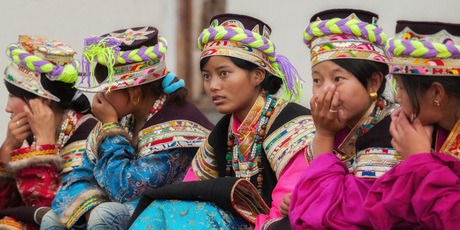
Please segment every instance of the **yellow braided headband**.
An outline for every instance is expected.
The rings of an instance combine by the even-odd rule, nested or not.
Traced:
[[[7,55],[16,63],[32,71],[40,73],[45,73],[50,80],[55,80],[67,83],[72,83],[76,82],[78,78],[78,74],[79,62],[75,60],[70,63],[63,66],[56,65],[51,62],[30,54],[26,51],[22,49],[16,44],[10,44],[7,49]]]
[[[301,80],[297,71],[292,65],[286,57],[276,54],[274,45],[269,39],[257,33],[238,27],[220,26],[205,28],[198,39],[198,45],[202,52],[202,58],[207,56],[218,55],[233,56],[255,63],[274,75],[281,78],[285,87],[283,98],[287,100],[298,101],[302,95],[302,87]]]

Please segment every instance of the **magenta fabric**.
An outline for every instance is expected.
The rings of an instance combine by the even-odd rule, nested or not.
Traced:
[[[368,220],[364,211],[364,201],[369,190],[375,179],[359,178],[349,173],[348,169],[344,163],[335,155],[331,153],[324,153],[314,159],[300,179],[294,190],[291,200],[289,214],[292,229],[321,229],[325,228],[340,229],[368,229],[372,228],[369,220]]]
[[[442,153],[420,153],[409,157],[377,180],[373,186],[372,186],[365,204],[365,210],[375,229],[389,229],[397,227],[402,227],[420,229],[460,229],[460,161],[452,156]]]
[[[265,222],[271,219],[282,217],[280,211],[280,205],[284,196],[289,193],[293,192],[294,188],[302,174],[308,166],[308,164],[304,154],[306,150],[305,148],[296,153],[296,154],[284,168],[273,191],[272,196],[272,204],[267,204],[271,207],[270,210],[270,214],[268,215],[261,214],[257,216],[256,221],[255,230],[261,229]]]

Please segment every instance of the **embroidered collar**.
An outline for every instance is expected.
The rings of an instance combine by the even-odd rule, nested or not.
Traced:
[[[359,121],[343,140],[337,149],[339,153],[343,154],[343,160],[348,160],[354,157],[356,153],[355,145],[357,138],[365,133],[370,130],[373,126],[379,122],[389,114],[391,114],[395,109],[399,107],[399,105],[394,103],[387,100],[380,100],[380,102],[383,102],[383,106],[382,110],[374,101],[372,104],[363,116]]]
[[[459,119],[442,146],[439,151],[440,152],[448,154],[460,160],[460,150],[458,149],[460,145],[460,119]],[[438,127],[438,131],[439,133],[439,129]]]

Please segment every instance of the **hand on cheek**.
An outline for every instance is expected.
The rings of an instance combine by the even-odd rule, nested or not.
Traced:
[[[403,108],[399,108],[391,115],[392,121],[390,125],[390,133],[393,138],[391,142],[392,145],[395,149],[404,159],[414,154],[421,153],[427,153],[431,152],[431,139],[433,128],[431,125],[423,126],[419,118],[414,118],[412,123],[411,123],[402,109]]]
[[[117,113],[115,109],[106,99],[103,94],[104,93],[97,93],[94,97],[92,107],[92,111],[95,116],[102,122],[105,123],[118,122],[118,117]]]

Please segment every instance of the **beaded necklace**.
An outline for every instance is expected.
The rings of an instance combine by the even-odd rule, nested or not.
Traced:
[[[254,168],[254,161],[256,161],[256,170],[258,170],[258,175],[257,180],[258,184],[257,187],[259,194],[263,195],[263,173],[264,167],[262,159],[262,144],[265,137],[266,132],[267,124],[269,120],[272,115],[274,108],[276,104],[276,100],[269,94],[267,94],[265,105],[260,118],[259,119],[257,128],[255,133],[254,140],[251,147],[251,151],[247,162],[248,166],[246,170],[240,170],[240,163],[246,163],[239,150],[239,146],[237,137],[233,133],[232,128],[229,129],[228,141],[227,143],[226,166],[226,177],[232,177],[232,166],[236,177],[243,178],[250,180],[251,174]]]
[[[374,110],[370,115],[370,116],[372,119],[370,123],[362,126],[358,131],[358,135],[362,135],[368,132],[371,128],[375,126],[376,122],[377,122],[381,112],[384,108],[386,106],[382,100],[378,100],[375,105]]]
[[[75,131],[78,118],[78,113],[72,110],[68,110],[66,114],[66,112],[64,112],[64,118],[61,124],[60,132],[56,134],[57,141],[56,144],[61,146],[61,147],[66,144],[66,143],[70,137],[74,132]],[[36,140],[35,135],[32,143],[31,146],[35,146],[36,144]]]
[[[72,110],[68,110],[66,117],[62,123],[61,124],[61,129],[58,138],[57,144],[63,146],[74,132],[76,128],[77,120],[77,115],[79,114]]]
[[[158,111],[162,109],[165,102],[167,98],[167,95],[163,93],[162,92],[156,101],[155,101],[153,106],[148,116],[143,122],[144,123],[146,122],[154,116]],[[130,138],[132,138],[132,133],[134,130],[135,125],[133,124],[135,123],[134,116],[130,115],[128,117],[127,115],[127,120],[126,122],[122,122],[122,126],[126,129],[128,130]],[[142,126],[144,125],[143,123]]]

